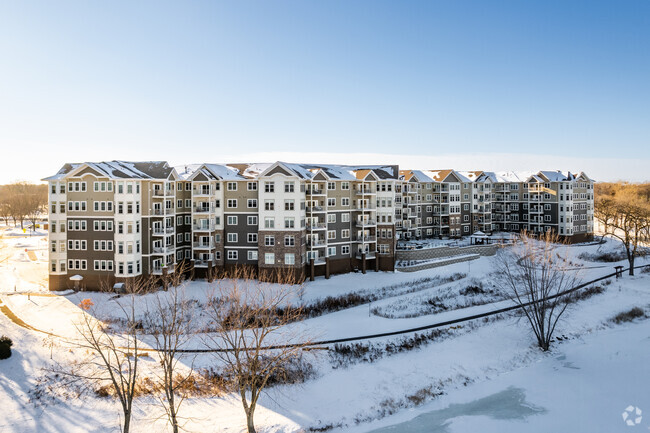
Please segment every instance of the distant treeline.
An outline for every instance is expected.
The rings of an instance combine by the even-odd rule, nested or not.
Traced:
[[[641,203],[650,203],[650,183],[639,183],[617,182],[600,182],[594,184],[594,191],[596,199],[601,198],[626,199],[633,199],[637,200]]]
[[[38,185],[26,182],[17,182],[7,185],[0,185],[0,216],[8,225],[8,220],[12,219],[15,227],[19,222],[22,229],[26,220],[31,221],[34,226],[42,213],[47,212],[47,202],[48,198],[47,189],[47,185],[43,184]]]

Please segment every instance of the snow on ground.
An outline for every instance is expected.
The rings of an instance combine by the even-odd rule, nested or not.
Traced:
[[[320,428],[331,426],[338,430],[367,431],[407,421],[422,414],[413,424],[399,426],[392,431],[477,431],[479,423],[490,431],[604,431],[598,428],[585,428],[575,420],[569,420],[566,428],[559,422],[574,413],[588,426],[612,426],[606,431],[616,431],[622,410],[629,404],[650,407],[643,384],[648,383],[648,321],[615,327],[607,321],[618,313],[640,305],[650,314],[650,273],[614,280],[605,292],[573,305],[559,325],[558,334],[568,336],[545,355],[535,348],[525,322],[513,316],[489,323],[463,324],[447,336],[413,351],[383,357],[372,363],[362,362],[336,367],[325,352],[315,359],[316,376],[303,384],[275,387],[262,400],[255,420],[260,432],[291,432],[310,427]],[[298,325],[320,339],[343,337],[406,329],[507,306],[507,301],[462,308],[464,299],[458,300],[453,309],[435,314],[425,314],[417,308],[429,296],[444,296],[482,280],[487,285],[493,271],[493,258],[485,257],[473,261],[412,273],[373,272],[335,276],[305,284],[302,300],[309,303],[329,296],[383,289],[391,296],[375,302],[309,319]],[[47,406],[30,404],[28,394],[42,368],[50,364],[50,349],[44,343],[44,335],[15,326],[0,313],[0,332],[14,338],[14,357],[0,363],[0,401],[6,402],[0,432],[106,432],[117,431],[119,411],[116,402],[91,396]],[[87,297],[108,312],[114,303],[109,294],[83,293],[49,297],[12,294],[11,282],[19,280],[20,289],[39,286],[22,281],[22,276],[29,273],[34,281],[45,277],[47,262],[30,262],[23,272],[17,270],[24,244],[38,253],[48,247],[36,237],[4,237],[1,241],[10,245],[9,259],[0,265],[0,300],[32,327],[65,336],[75,335],[71,323],[79,312],[76,304]],[[189,399],[181,410],[188,419],[187,432],[243,431],[243,412],[236,396],[217,398]],[[585,281],[610,272],[617,263],[591,263],[578,258],[579,253],[619,248],[616,243],[568,247],[572,259]],[[161,413],[151,399],[139,399],[134,417],[135,432],[166,432],[165,422],[151,420]],[[417,280],[469,272],[466,278],[405,293],[407,287],[419,287]],[[208,283],[196,281],[188,285],[186,295],[204,303],[210,290]],[[405,310],[415,316],[392,319],[372,314],[372,310],[395,311],[395,306],[408,305],[410,299],[413,308]],[[444,394],[415,409],[411,397],[426,388]],[[56,343],[54,358],[64,362],[75,357]],[[206,353],[192,360],[199,368],[215,364],[212,357]],[[399,341],[402,336],[371,340],[376,345]],[[153,358],[143,360],[144,370],[154,368]],[[137,298],[141,304],[157,294]],[[424,430],[418,427],[418,421],[428,426]]]

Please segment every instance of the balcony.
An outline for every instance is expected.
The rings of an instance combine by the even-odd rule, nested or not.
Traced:
[[[215,245],[213,241],[211,240],[208,242],[193,242],[193,248],[198,249],[210,249],[214,248]]]
[[[167,248],[161,247],[153,247],[152,249],[152,253],[158,255],[163,255],[167,253]]]
[[[174,271],[174,264],[170,264],[166,266],[154,266],[151,273],[155,275],[161,275],[163,274],[163,270],[166,269],[168,274],[169,273],[173,273]]]
[[[326,246],[326,242],[325,239],[318,239],[314,240],[312,239],[308,239],[307,242],[307,246],[312,247],[322,247]]]
[[[159,227],[154,227],[152,230],[152,234],[157,236],[161,236],[166,234],[170,234],[174,233],[174,228],[172,227],[163,228]]]
[[[170,197],[174,196],[174,191],[173,191],[169,189],[154,189],[152,192],[152,196],[157,198]]]
[[[373,190],[369,188],[364,188],[366,189],[361,189],[355,190],[355,194],[363,196],[364,195],[376,195],[376,191]]]
[[[213,224],[204,224],[198,225],[196,224],[192,226],[192,229],[195,231],[214,231],[216,226]]]
[[[326,193],[324,189],[317,189],[313,188],[311,189],[307,189],[306,192],[307,195],[315,196],[316,195],[326,195]]]
[[[354,241],[359,242],[376,242],[376,236],[371,236],[367,235],[369,236],[358,236],[353,239]]]
[[[311,224],[307,224],[306,226],[307,230],[325,230],[327,229],[327,225],[326,223],[322,223],[318,222],[320,223]]]
[[[306,212],[310,213],[321,212],[325,212],[324,208],[320,206],[312,206],[310,207],[306,207]]]
[[[207,188],[206,189],[202,188],[196,188],[192,190],[192,195],[195,197],[202,197],[200,196],[206,197],[210,196],[214,193],[211,189]]]
[[[376,256],[375,252],[367,252],[365,255],[366,260],[371,259],[375,259],[376,257]],[[360,260],[362,259],[362,255],[361,253],[357,253],[356,258]]]
[[[367,227],[376,226],[376,221],[372,220],[355,220],[355,225],[358,227]]]
[[[194,208],[194,212],[197,213],[209,213],[214,212],[214,207],[210,206],[198,206]]]
[[[165,208],[163,209],[153,209],[152,211],[152,215],[159,216],[171,215],[174,214],[174,209],[172,208]]]

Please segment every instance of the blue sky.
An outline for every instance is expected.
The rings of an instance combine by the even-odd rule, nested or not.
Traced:
[[[650,1],[528,1],[387,1],[75,2],[28,1],[0,3],[0,147],[0,183],[18,179],[35,180],[55,172],[63,162],[114,159],[161,159],[176,163],[203,161],[220,162],[265,158],[301,161],[355,162],[397,160],[414,168],[505,169],[524,168],[590,170],[596,179],[650,179],[646,169],[650,160]],[[15,159],[31,162],[28,173]]]

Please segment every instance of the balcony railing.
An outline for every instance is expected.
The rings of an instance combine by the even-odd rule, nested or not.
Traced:
[[[358,195],[376,195],[376,191],[373,190],[369,188],[365,189],[359,189],[355,190],[355,194]]]
[[[196,231],[213,231],[215,230],[215,226],[214,224],[198,225],[194,224],[196,225],[193,225],[193,230]]]
[[[170,234],[174,232],[174,228],[173,227],[169,227],[165,228],[154,227],[151,232],[155,235],[161,235]]]
[[[377,239],[376,236],[358,236],[354,238],[354,241],[359,242],[376,242]]]
[[[307,230],[320,230],[328,228],[326,223],[315,223],[313,224],[307,224],[306,226]]]
[[[209,249],[214,248],[215,245],[213,241],[211,240],[208,242],[193,242],[193,248],[202,249]]]
[[[312,206],[310,207],[306,207],[306,212],[325,212],[325,210],[320,206]]]
[[[322,189],[307,189],[306,194],[309,195],[325,195],[325,191]]]
[[[166,208],[162,209],[154,209],[152,210],[152,214],[158,216],[166,215],[170,215],[174,213],[174,209],[172,208]]]
[[[163,189],[154,189],[152,193],[153,196],[156,197],[160,197],[173,196],[175,192],[169,189]]]
[[[318,239],[316,240],[308,239],[307,244],[308,246],[313,247],[321,247],[326,245],[326,243],[325,239]]]
[[[210,206],[198,206],[194,208],[194,212],[197,213],[207,213],[214,212],[214,207]]]
[[[358,227],[374,226],[376,225],[376,221],[372,220],[355,220],[355,225]]]

